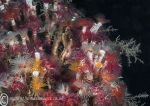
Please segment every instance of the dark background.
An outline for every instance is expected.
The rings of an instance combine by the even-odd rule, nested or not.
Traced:
[[[147,92],[150,96],[150,0],[73,0],[73,3],[77,9],[81,10],[85,15],[87,17],[93,17],[97,14],[101,13],[101,14],[105,15],[105,17],[111,21],[111,26],[112,24],[114,28],[118,29],[118,31],[113,33],[110,37],[112,39],[116,38],[119,34],[122,40],[123,39],[127,40],[133,37],[134,38],[136,39],[138,43],[141,43],[141,47],[142,53],[139,57],[144,61],[144,65],[138,62],[136,64],[132,64],[129,68],[126,63],[125,60],[122,60],[123,64],[123,74],[124,80],[128,86],[128,90],[131,94],[135,95],[140,93],[144,93]],[[150,100],[149,98],[145,100],[147,102],[146,106],[150,106]]]

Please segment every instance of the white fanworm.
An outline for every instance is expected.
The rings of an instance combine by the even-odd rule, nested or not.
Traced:
[[[106,52],[103,50],[99,50],[100,55],[99,58],[100,63],[104,57]]]
[[[24,37],[22,37],[22,43],[24,46],[27,45],[26,42],[26,38]]]
[[[78,71],[76,74],[76,80],[79,80],[81,75]]]
[[[16,24],[15,20],[13,18],[11,21],[12,26],[15,26]]]
[[[92,64],[95,64],[97,62],[101,62],[105,55],[106,51],[103,49],[104,43],[100,44],[102,43],[96,44],[96,42],[95,41],[91,41],[89,44],[87,41],[84,41],[82,44],[82,48],[87,55],[88,58]]]
[[[118,91],[118,87],[119,87],[117,83],[118,82],[111,82],[110,86],[113,88],[116,88]]]
[[[5,9],[4,5],[0,5],[0,11],[1,11]]]
[[[49,8],[49,4],[48,3],[44,3],[44,6],[46,10]]]
[[[14,42],[16,41],[12,40],[9,42],[10,46],[12,46],[16,43]]]
[[[95,24],[97,23],[94,24],[90,30],[92,33],[97,33],[99,29],[102,25],[102,23],[98,22],[100,23]]]
[[[24,72],[28,72],[30,69],[31,71],[32,59],[29,55],[25,55],[23,56],[19,56],[15,58],[10,60],[10,64],[12,65],[12,71],[11,72],[15,74],[17,73],[21,73],[23,71]]]
[[[87,27],[85,26],[83,26],[82,31],[82,33],[85,33],[87,31]]]
[[[40,60],[40,53],[39,52],[35,52],[35,58],[36,60]]]
[[[22,83],[24,83],[24,80],[22,76],[21,75],[19,81]]]
[[[69,93],[69,86],[65,84],[61,84],[58,89],[57,91],[58,93],[68,95]]]
[[[6,0],[6,4],[8,4],[10,0]]]
[[[71,21],[75,21],[76,19],[75,15],[74,17],[72,17]]]
[[[93,73],[89,72],[86,73],[87,80],[92,81],[93,79]]]
[[[92,51],[88,51],[87,54],[88,57],[91,63],[93,63],[93,52]]]
[[[53,7],[54,11],[57,11],[61,9],[59,3],[58,2],[54,2],[54,9]]]

